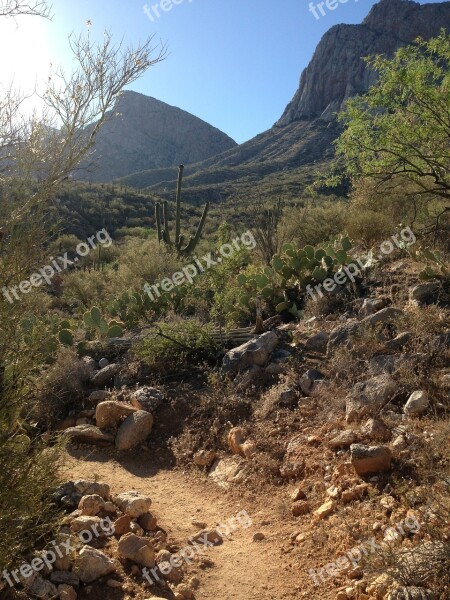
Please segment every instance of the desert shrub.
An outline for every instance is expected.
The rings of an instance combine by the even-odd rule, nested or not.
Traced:
[[[85,387],[92,375],[91,370],[76,354],[71,348],[60,347],[54,362],[36,381],[36,387],[30,402],[31,417],[41,425],[50,428],[67,415],[69,411],[80,408],[85,392]]]
[[[348,207],[348,203],[337,200],[332,202],[328,201],[321,203],[310,203],[301,208],[294,206],[285,210],[286,227],[287,231],[285,236],[288,241],[294,241],[301,247],[308,245],[315,246],[337,236],[345,231],[345,226],[347,218]]]
[[[171,368],[185,364],[192,364],[213,358],[217,353],[218,347],[211,332],[211,327],[202,323],[196,319],[183,319],[179,317],[173,317],[170,321],[155,323],[151,333],[144,339],[136,343],[133,347],[134,355],[150,366],[160,368]]]
[[[397,226],[397,223],[392,221],[391,216],[372,210],[367,209],[351,210],[351,216],[348,217],[345,223],[345,227],[350,238],[363,244],[366,248],[370,248],[379,243],[391,237]]]

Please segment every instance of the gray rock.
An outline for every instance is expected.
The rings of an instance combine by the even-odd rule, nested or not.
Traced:
[[[324,379],[324,375],[318,371],[314,369],[309,369],[301,378],[299,383],[302,391],[306,394],[310,393],[314,390],[316,382],[323,381]]]
[[[308,338],[305,344],[305,351],[308,352],[323,354],[326,354],[330,335],[326,331],[321,331]]]
[[[69,438],[70,441],[82,443],[103,444],[114,443],[114,437],[110,434],[101,430],[97,427],[93,425],[79,425],[74,427],[69,428],[62,433],[63,437]]]
[[[438,299],[439,293],[441,286],[439,282],[427,282],[418,284],[410,288],[409,292],[409,296],[410,300],[417,304],[421,305],[425,304],[426,305],[436,303]]]
[[[356,321],[351,321],[338,326],[331,332],[327,348],[327,355],[330,356],[341,346],[347,347],[351,346],[351,342],[352,338],[360,331],[360,324]]]
[[[364,326],[368,326],[373,327],[380,324],[385,324],[390,323],[406,315],[403,310],[392,307],[388,307],[379,311],[372,315],[366,317],[360,322]]]
[[[262,367],[268,362],[270,356],[277,346],[279,342],[279,337],[275,331],[269,331],[256,338],[245,343],[240,346],[229,351],[224,358],[222,366],[222,372],[231,374],[236,373],[254,365]]]
[[[113,498],[114,503],[118,506],[123,513],[130,516],[132,519],[136,519],[149,512],[152,502],[150,497],[142,494],[134,490],[121,493]]]
[[[279,404],[285,406],[290,406],[295,403],[297,399],[297,395],[295,391],[291,388],[288,388],[281,391],[279,397]]]
[[[83,583],[91,583],[117,570],[118,564],[107,556],[104,553],[89,546],[84,546],[80,552],[74,564],[73,571]]]
[[[390,351],[399,351],[403,349],[410,341],[412,336],[411,332],[403,332],[397,336],[393,339],[386,342],[385,345],[386,349]]]
[[[357,474],[360,475],[374,474],[390,470],[392,457],[392,452],[387,446],[365,446],[361,444],[354,444],[350,447],[351,457],[351,461]]]
[[[158,389],[153,387],[149,387],[145,386],[145,387],[140,388],[133,393],[130,400],[132,405],[136,408],[140,410],[144,410],[152,413],[161,405],[164,399],[164,395],[162,391]]]
[[[110,498],[110,487],[107,483],[102,483],[89,480],[78,480],[73,483],[75,492],[81,496],[92,495],[98,495],[106,501]]]
[[[115,443],[117,450],[128,450],[140,447],[146,440],[150,434],[153,426],[153,418],[152,414],[145,411],[136,411],[136,412],[128,416],[118,429]]]
[[[362,306],[357,316],[361,319],[374,314],[379,311],[386,307],[387,301],[385,298],[365,298]]]
[[[105,358],[103,358],[99,360],[99,365],[100,369],[102,369],[109,365],[109,360]]]
[[[91,393],[89,397],[89,401],[92,403],[102,401],[107,399],[109,395],[109,392],[105,390],[96,390]]]
[[[383,374],[372,378],[365,382],[357,383],[347,397],[346,402],[346,414],[347,422],[349,423],[365,416],[373,416],[392,400],[398,390],[398,386],[389,374]]]
[[[352,430],[346,430],[341,432],[333,438],[328,442],[328,446],[333,449],[345,448],[349,448],[353,444],[354,444],[357,438],[356,432]]]
[[[412,393],[409,398],[403,409],[405,414],[412,415],[419,415],[425,413],[429,405],[430,401],[427,392],[422,390],[417,390]]]
[[[49,581],[44,579],[39,573],[35,572],[29,577],[21,579],[21,581],[26,591],[33,597],[37,598],[41,600],[52,600],[58,596],[58,591],[54,584]]]
[[[99,371],[93,376],[91,381],[94,386],[102,387],[108,384],[114,377],[118,372],[121,367],[117,364],[110,364]]]

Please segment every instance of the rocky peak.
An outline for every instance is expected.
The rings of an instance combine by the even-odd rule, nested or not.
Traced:
[[[375,74],[368,69],[362,58],[369,55],[380,54],[392,55],[398,48],[411,42],[419,36],[428,39],[439,34],[441,27],[450,30],[450,2],[422,5],[409,0],[382,0],[374,6],[361,25],[335,25],[323,36],[308,66],[301,75],[299,89],[276,125],[285,126],[295,121],[320,117],[326,120],[331,120],[334,113],[340,110],[344,101],[350,97],[365,92],[375,80]]]

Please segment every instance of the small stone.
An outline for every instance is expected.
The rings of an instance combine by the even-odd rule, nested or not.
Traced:
[[[320,520],[324,519],[329,516],[333,512],[335,508],[335,503],[331,500],[322,505],[317,509],[314,511],[314,515],[320,519]]]
[[[333,439],[328,442],[328,446],[333,449],[342,448],[348,448],[355,442],[357,438],[356,433],[352,430],[346,430],[337,435]]]
[[[148,512],[151,506],[152,502],[150,498],[134,490],[128,492],[122,493],[116,496],[113,500],[115,504],[119,507],[122,512],[128,515],[133,519],[138,518]]]
[[[117,567],[117,564],[104,554],[104,553],[89,546],[84,546],[80,552],[75,562],[73,571],[80,579],[84,583],[91,583],[96,580],[115,571]]]
[[[128,515],[121,515],[114,523],[114,530],[116,535],[119,536],[125,535],[131,531],[130,527],[131,525],[131,517]]]
[[[121,558],[127,559],[144,567],[151,568],[155,567],[155,553],[153,545],[149,538],[143,538],[138,536],[133,533],[129,533],[120,538],[118,545],[118,553]]]
[[[58,590],[59,600],[77,600],[77,593],[73,586],[62,584],[58,586]]]
[[[215,546],[219,545],[223,543],[223,539],[221,534],[215,529],[211,529],[209,530],[204,530],[194,536],[190,538],[189,542],[202,542],[206,540]]]
[[[140,516],[138,520],[140,527],[146,531],[155,531],[157,527],[157,520],[155,516],[150,512]]]
[[[199,450],[194,456],[194,462],[197,466],[204,467],[210,467],[215,460],[217,456],[217,452],[210,450]]]
[[[122,589],[123,585],[122,582],[113,579],[109,579],[107,582],[107,586],[114,589]]]
[[[91,516],[96,516],[104,509],[105,503],[102,497],[98,495],[89,495],[83,497],[80,501],[78,508],[81,512],[82,515]]]
[[[291,497],[292,501],[295,502],[299,501],[300,500],[306,500],[306,495],[302,489],[301,488],[297,488],[292,492]]]
[[[104,358],[103,358],[99,360],[99,366],[101,370],[109,365],[109,363],[108,359]]]
[[[110,364],[105,367],[99,371],[92,377],[91,381],[94,386],[102,387],[109,383],[120,370],[120,366],[117,364]]]
[[[258,532],[253,535],[253,541],[256,542],[261,541],[265,539],[265,535],[261,532]]]
[[[303,500],[302,500],[294,502],[291,508],[292,515],[295,516],[299,516],[307,514],[311,511],[310,506],[308,502]]]

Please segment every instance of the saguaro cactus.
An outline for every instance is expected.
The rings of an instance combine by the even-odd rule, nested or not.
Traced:
[[[207,202],[204,207],[200,222],[194,236],[191,236],[187,244],[185,246],[184,237],[181,233],[181,202],[182,182],[184,165],[179,165],[176,201],[175,230],[175,240],[173,244],[170,236],[168,210],[168,205],[167,201],[160,203],[156,203],[155,209],[155,213],[158,241],[175,248],[179,255],[186,256],[190,255],[195,249],[200,239],[204,226],[209,208],[209,203]]]

